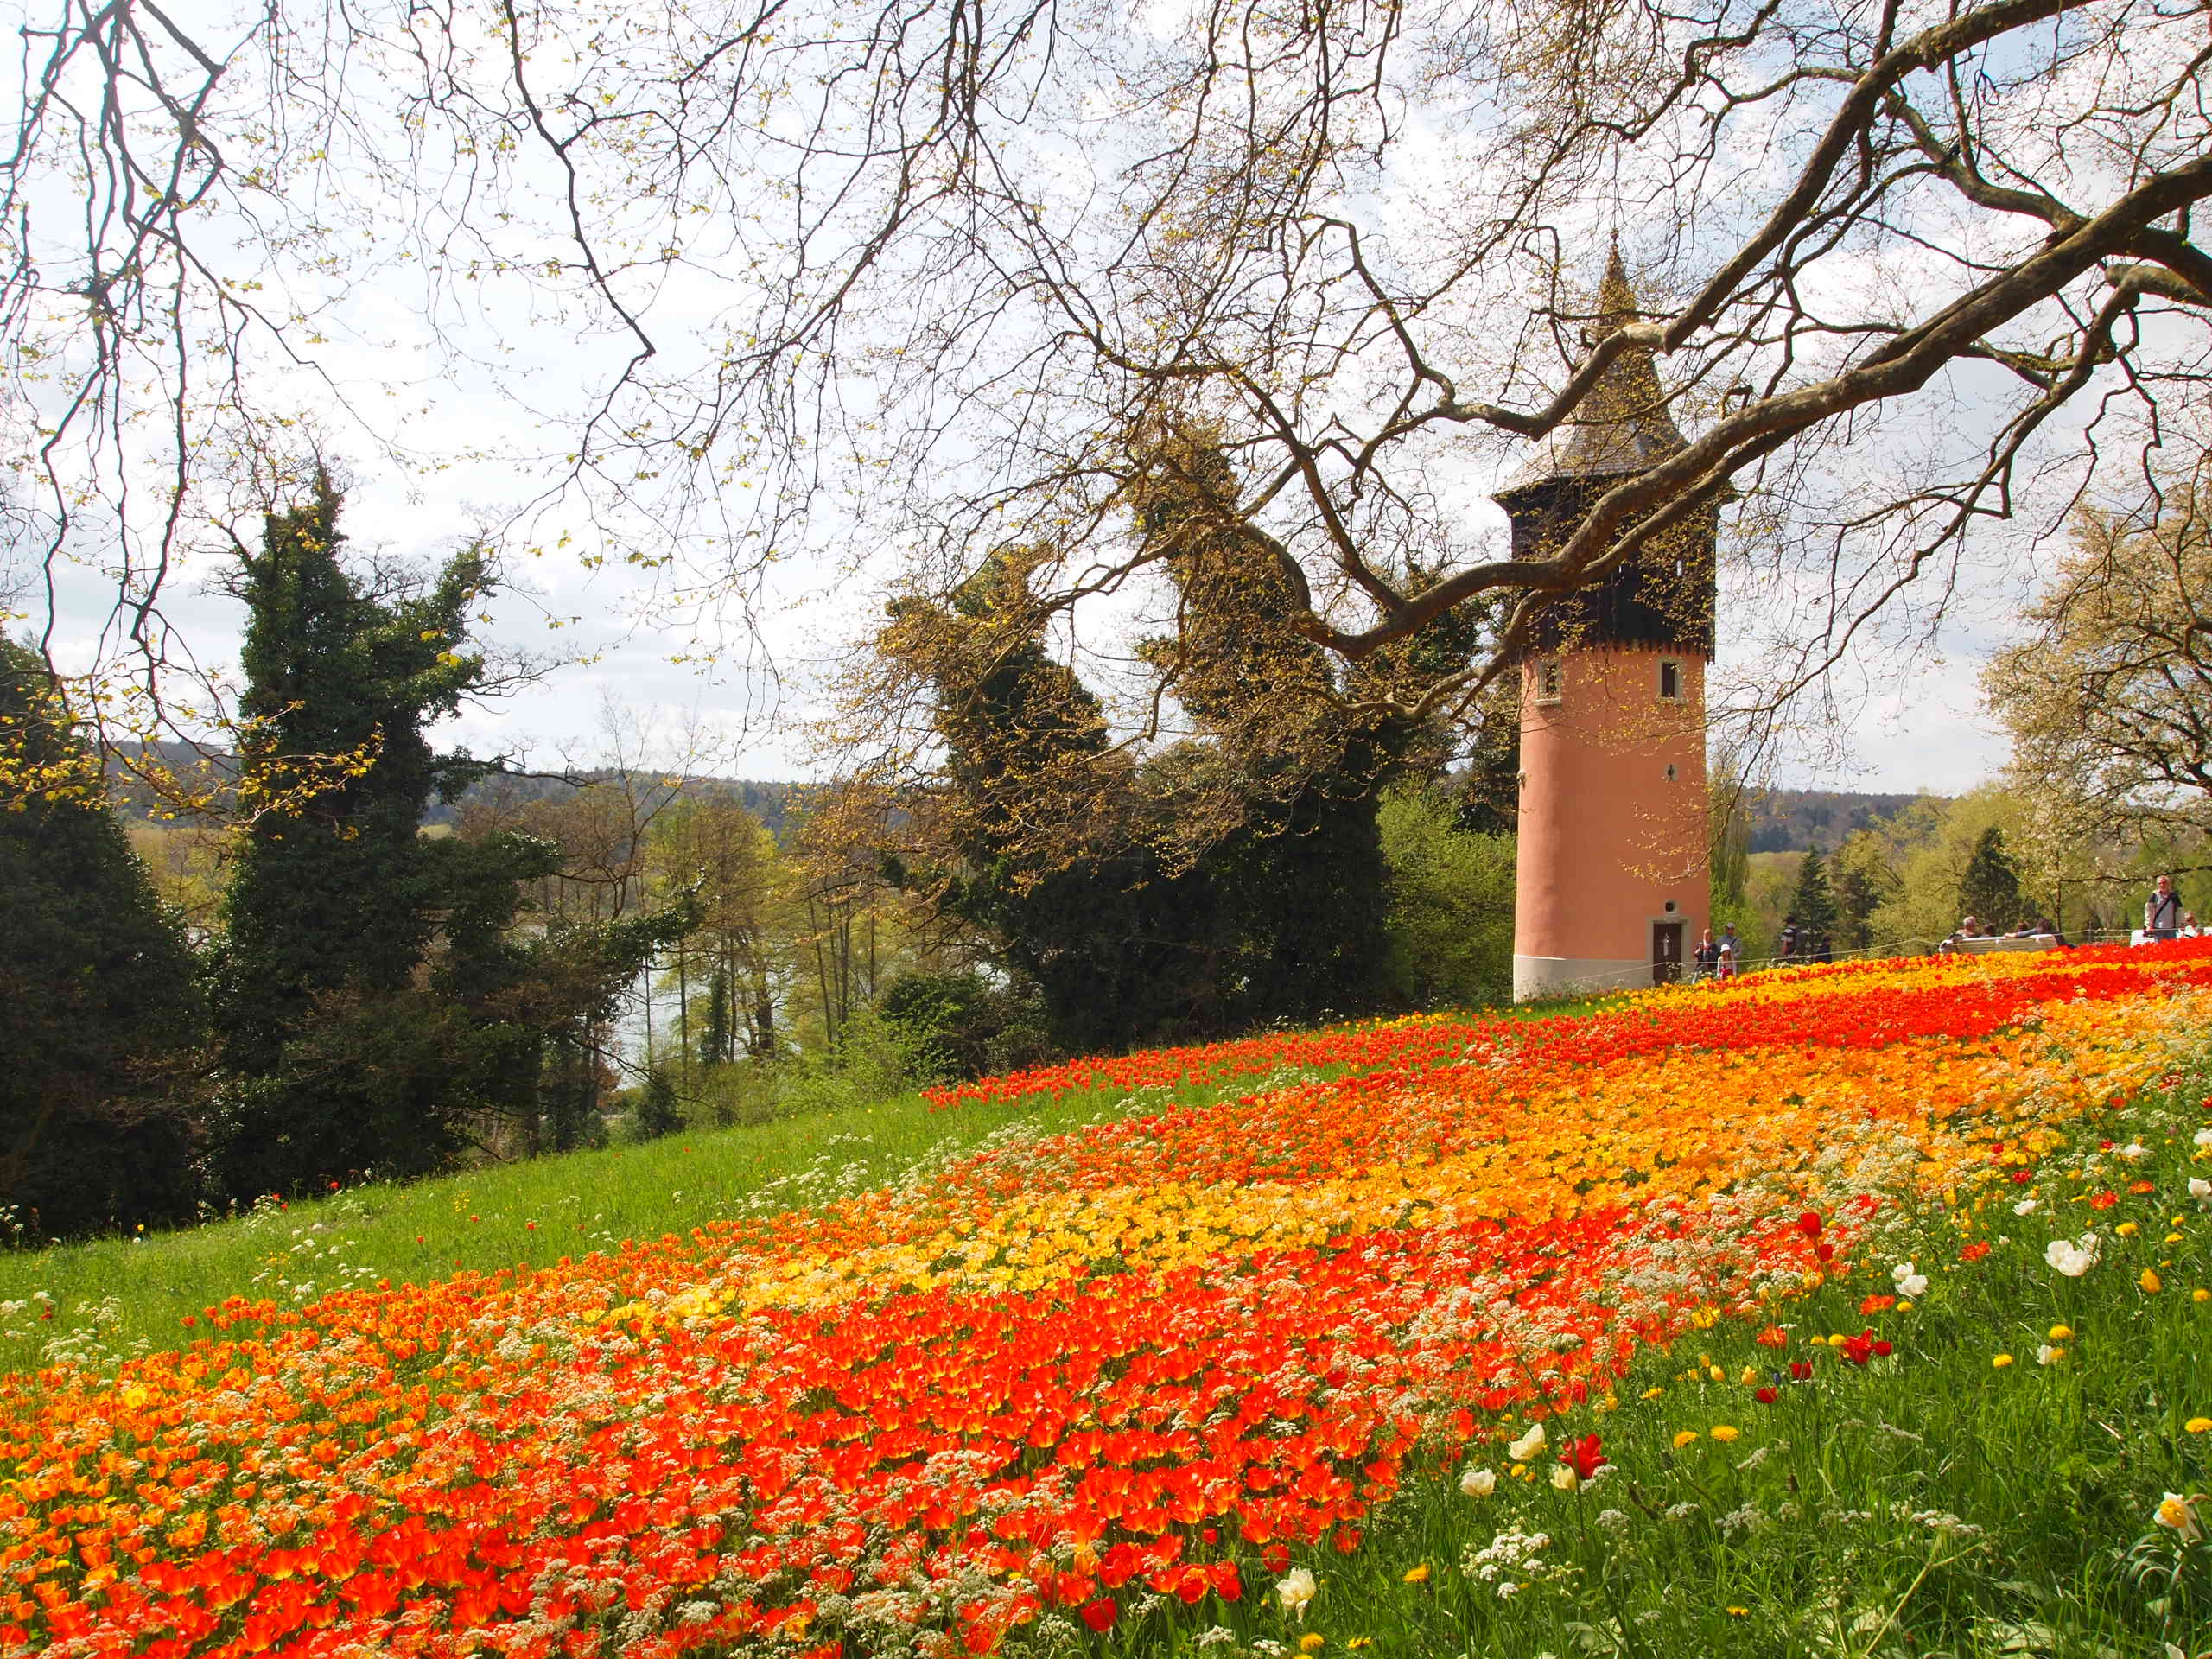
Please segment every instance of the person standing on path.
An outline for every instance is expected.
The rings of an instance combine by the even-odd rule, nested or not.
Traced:
[[[2143,930],[2147,938],[2156,940],[2169,940],[2177,937],[2182,926],[2182,903],[2170,874],[2161,874],[2157,879],[2154,887],[2145,906]]]

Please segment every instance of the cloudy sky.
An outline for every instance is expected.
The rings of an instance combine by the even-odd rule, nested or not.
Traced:
[[[677,569],[650,575],[616,563],[587,568],[605,548],[571,498],[531,509],[568,439],[563,425],[631,346],[619,332],[579,315],[519,270],[463,283],[442,275],[434,318],[425,318],[418,225],[371,221],[401,207],[338,189],[319,206],[307,194],[314,172],[300,174],[281,213],[316,218],[313,237],[383,236],[320,289],[314,260],[299,259],[284,304],[314,321],[317,377],[289,373],[269,353],[257,395],[296,410],[353,475],[346,524],[357,546],[429,563],[480,524],[502,526],[508,588],[491,606],[490,643],[566,660],[530,690],[457,720],[452,738],[474,748],[552,761],[603,754],[607,707],[663,734],[695,728],[715,739],[714,770],[766,779],[814,775],[804,721],[821,711],[820,683],[880,613],[884,594],[834,551],[840,534],[834,508],[817,522],[810,550],[795,549],[747,604],[667,605]],[[1975,675],[2019,605],[2017,550],[1976,565],[1931,639],[1860,654],[1841,667],[1798,739],[1772,756],[1772,780],[1783,785],[1953,792],[1983,780],[2004,763],[2004,747],[1979,710]],[[654,331],[674,354],[707,352],[731,303],[709,251],[695,247],[688,259],[648,268]],[[203,665],[235,660],[238,618],[234,605],[205,589],[222,560],[203,550],[171,582],[168,612]],[[55,643],[63,662],[88,659],[114,591],[104,556],[80,547],[84,563],[62,567]],[[1739,582],[1723,590],[1721,669],[1749,672],[1756,619],[1785,614],[1793,600]],[[753,482],[732,473],[726,496],[672,533],[696,572],[719,556],[701,537],[757,510],[737,495]],[[242,242],[234,277],[277,280]],[[725,261],[743,251],[741,226],[709,231]],[[1452,493],[1478,498],[1488,480],[1460,479]],[[193,534],[203,548],[221,539],[206,524]],[[523,195],[544,181],[521,176],[510,188]],[[350,162],[363,177],[376,158],[363,153]],[[229,525],[251,540],[250,517]]]
[[[659,749],[671,753],[693,728],[712,741],[713,769],[726,775],[789,779],[821,775],[803,728],[822,708],[821,681],[879,610],[881,596],[817,565],[787,567],[755,618],[715,613],[658,615],[652,583],[623,566],[587,570],[571,551],[510,555],[511,589],[494,601],[486,639],[511,651],[562,659],[538,683],[505,700],[466,710],[448,734],[475,752],[521,753],[543,763],[596,758],[607,752],[606,709],[611,703],[648,728]],[[1989,778],[2005,764],[2005,746],[1978,705],[1976,676],[1986,654],[2005,639],[2018,594],[2013,584],[1986,574],[1945,620],[1935,651],[1889,649],[1847,664],[1831,679],[1832,707],[1806,706],[1808,728],[1775,756],[1773,782],[1786,786],[1954,793]],[[522,493],[493,468],[423,482],[364,468],[354,479],[343,521],[355,545],[430,564],[451,549],[471,523],[517,504]],[[233,601],[205,588],[222,561],[203,555],[189,566],[173,612],[206,661],[235,661],[239,612]],[[107,594],[95,573],[79,572],[73,610],[82,625],[101,614]],[[1722,670],[1732,664],[1727,616],[1758,611],[1759,594],[1723,592]]]

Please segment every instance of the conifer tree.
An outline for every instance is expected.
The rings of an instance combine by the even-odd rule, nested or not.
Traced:
[[[1825,862],[1816,849],[1809,849],[1802,860],[1789,911],[1795,915],[1801,930],[1800,938],[1834,939],[1838,918],[1836,901],[1828,880]]]
[[[2009,929],[2018,925],[2023,918],[2024,904],[2019,873],[2006,849],[2001,830],[1992,824],[1980,836],[1960,881],[1960,906],[1961,915],[1973,915],[1986,929]]]
[[[1865,856],[1855,860],[1847,856],[1848,841],[1831,855],[1830,884],[1834,895],[1837,912],[1836,943],[1840,950],[1859,950],[1873,944],[1872,917],[1886,895],[1881,878]]]
[[[35,1236],[56,1236],[189,1215],[195,1195],[191,1082],[180,1060],[200,1036],[198,969],[175,919],[157,905],[149,877],[103,797],[97,760],[68,729],[36,654],[0,638],[0,747],[47,786],[0,806],[0,1207]]]

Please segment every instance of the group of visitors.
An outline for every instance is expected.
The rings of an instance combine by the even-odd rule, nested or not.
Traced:
[[[1953,935],[1937,945],[1938,955],[1969,949],[1967,941],[2030,940],[2050,939],[2056,949],[2069,948],[2068,941],[2055,924],[2039,912],[2025,925],[2007,931],[1987,928],[1974,915],[1965,916]]]
[[[2185,908],[2171,874],[2160,874],[2145,902],[2142,927],[2133,935],[2132,943],[2145,943],[2204,936],[2195,912]],[[2057,948],[2067,948],[2068,940],[2049,917],[2038,912],[2026,925],[2008,931],[1987,926],[1974,915],[1964,917],[1954,934],[1937,947],[1939,953],[1986,948],[1994,941],[2050,939]]]
[[[2171,875],[2161,874],[2145,901],[2143,927],[2137,939],[2145,941],[2204,937],[2195,912],[2185,909]],[[2026,925],[2008,931],[1988,927],[1973,914],[1962,918],[1955,932],[1936,947],[1940,954],[1986,948],[1995,941],[2049,939],[2056,949],[2069,948],[2066,937],[2046,914],[2037,912]],[[1739,973],[1745,951],[1734,925],[1730,923],[1717,935],[1707,926],[1693,952],[1693,979],[1731,979]],[[1802,925],[1794,914],[1786,917],[1780,937],[1778,962],[1784,964],[1831,962],[1834,958],[1831,938]]]
[[[1694,979],[1727,979],[1738,976],[1745,952],[1734,925],[1727,923],[1717,937],[1710,927],[1705,929],[1693,955]],[[1832,945],[1827,937],[1802,927],[1793,914],[1784,920],[1779,961],[1787,963],[1833,961]]]
[[[1703,930],[1701,939],[1694,952],[1694,977],[1698,979],[1736,977],[1740,962],[1741,950],[1735,926],[1731,923],[1725,925],[1722,934],[1717,939],[1710,927]]]

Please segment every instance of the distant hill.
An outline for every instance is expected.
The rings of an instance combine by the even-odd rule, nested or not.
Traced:
[[[811,786],[795,783],[702,776],[684,779],[678,793],[683,797],[734,798],[760,821],[779,842],[804,807]],[[509,807],[539,799],[557,799],[576,789],[578,784],[610,780],[617,775],[610,770],[576,773],[576,782],[563,777],[500,775],[485,779],[449,804],[433,802],[423,818],[426,825],[452,823],[473,804],[497,799]]]
[[[734,798],[760,819],[779,841],[803,805],[810,786],[790,782],[703,777],[685,779],[683,794]],[[496,796],[510,805],[540,799],[559,798],[583,783],[611,779],[613,772],[597,771],[577,774],[575,781],[558,776],[496,775],[474,786],[452,804],[434,801],[423,817],[425,826],[451,825],[471,803]],[[201,752],[185,743],[164,742],[152,746],[160,760],[183,778],[198,778],[211,772],[226,781],[235,774],[234,757],[219,751]],[[126,817],[152,818],[159,804],[146,789],[120,766],[110,766],[111,785],[117,808]]]
[[[1830,852],[1852,833],[1895,817],[1922,798],[1916,795],[1802,790],[1770,790],[1749,796],[1750,852],[1801,852],[1809,847]],[[814,786],[791,782],[702,776],[685,779],[684,794],[734,797],[781,840]],[[577,786],[567,779],[551,776],[499,775],[476,785],[452,805],[434,802],[423,818],[425,825],[450,825],[470,803],[497,798],[510,805],[543,798],[556,798]],[[226,777],[232,770],[232,756],[217,752],[203,757],[186,744],[165,743],[155,747],[165,762],[182,773],[205,766]],[[128,816],[151,817],[156,804],[144,790],[128,779],[118,779],[114,788],[118,806]],[[584,782],[612,777],[611,771],[578,774]]]
[[[1851,834],[1893,818],[1923,798],[1916,795],[1800,790],[1773,790],[1748,797],[1750,852],[1802,851],[1809,848],[1830,853]]]

